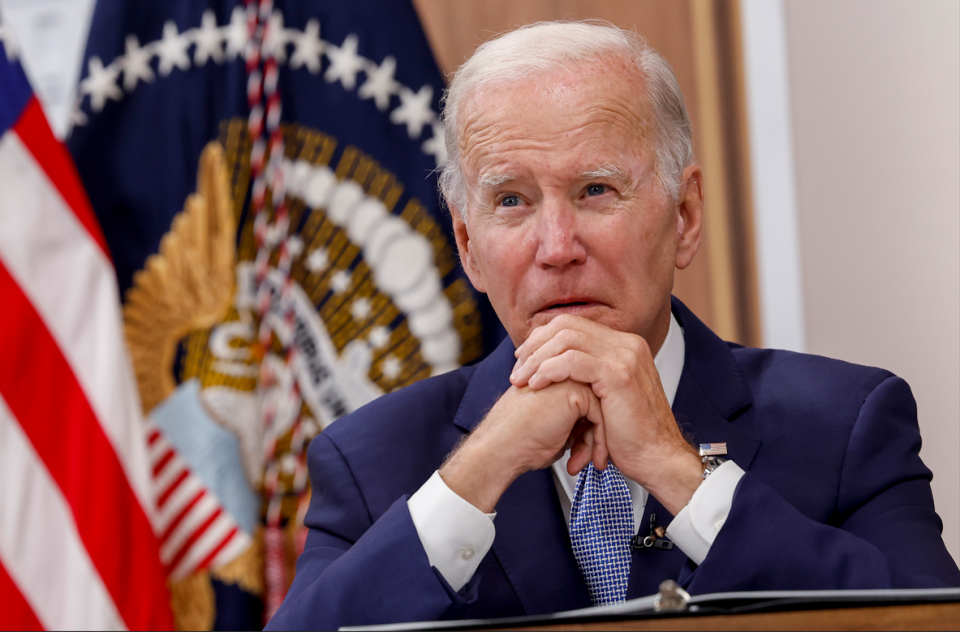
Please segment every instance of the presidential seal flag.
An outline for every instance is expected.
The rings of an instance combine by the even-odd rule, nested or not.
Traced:
[[[124,324],[144,410],[165,448],[151,449],[159,498],[180,504],[162,533],[175,615],[181,628],[257,628],[277,609],[294,574],[293,563],[306,538],[301,519],[309,497],[305,458],[308,441],[326,426],[382,394],[479,359],[505,335],[484,298],[473,291],[457,262],[449,216],[439,207],[435,171],[447,160],[438,107],[444,84],[410,2],[224,1],[99,0],[94,14],[69,144],[114,258],[124,301]],[[196,479],[191,489],[165,469],[173,460]]]
[[[122,334],[119,297],[110,252],[66,148],[56,140],[17,60],[17,48],[11,32],[0,21],[0,311],[0,562],[0,629],[165,629],[173,625],[155,525],[155,499],[150,477],[147,435]]]

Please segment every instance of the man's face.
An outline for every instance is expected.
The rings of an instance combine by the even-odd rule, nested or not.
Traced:
[[[692,217],[683,199],[700,196],[700,171],[694,166],[685,170],[679,206],[660,189],[649,139],[651,127],[642,82],[636,70],[615,59],[582,64],[551,74],[484,89],[466,98],[461,108],[459,140],[468,203],[466,224],[454,213],[454,227],[464,267],[475,287],[486,294],[515,344],[520,345],[533,329],[564,313],[587,317],[614,329],[643,335],[656,351],[669,325],[669,300],[676,266],[686,267],[699,245],[699,205]]]

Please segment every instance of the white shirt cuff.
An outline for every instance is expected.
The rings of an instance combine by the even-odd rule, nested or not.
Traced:
[[[698,487],[690,501],[678,514],[667,528],[666,534],[695,564],[700,565],[706,557],[716,537],[729,514],[737,485],[745,472],[733,461],[727,461],[722,464]]]
[[[408,499],[408,509],[430,564],[438,570],[454,591],[458,591],[471,580],[482,560],[491,547],[495,536],[494,520],[496,513],[486,514],[451,490],[442,479],[437,471],[415,494]]]

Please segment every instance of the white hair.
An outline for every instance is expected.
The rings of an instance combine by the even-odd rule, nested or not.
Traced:
[[[464,98],[483,87],[514,82],[532,75],[549,73],[579,63],[613,55],[634,63],[645,80],[645,94],[653,116],[652,142],[655,155],[655,168],[661,188],[674,202],[678,201],[681,174],[684,168],[693,162],[690,121],[678,82],[669,63],[634,32],[624,30],[606,22],[592,20],[584,22],[541,22],[525,26],[483,43],[456,72],[444,96],[442,116],[448,160],[440,175],[441,192],[449,205],[457,209],[466,221],[467,195],[459,150],[458,113]]]

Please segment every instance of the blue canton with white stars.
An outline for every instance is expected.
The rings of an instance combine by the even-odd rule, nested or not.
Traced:
[[[626,481],[622,473],[611,463],[601,472],[591,463],[580,472],[571,506],[570,521],[570,535],[573,551],[587,585],[593,603],[598,606],[624,602],[626,595],[632,554],[631,545],[634,529],[633,503]]]

